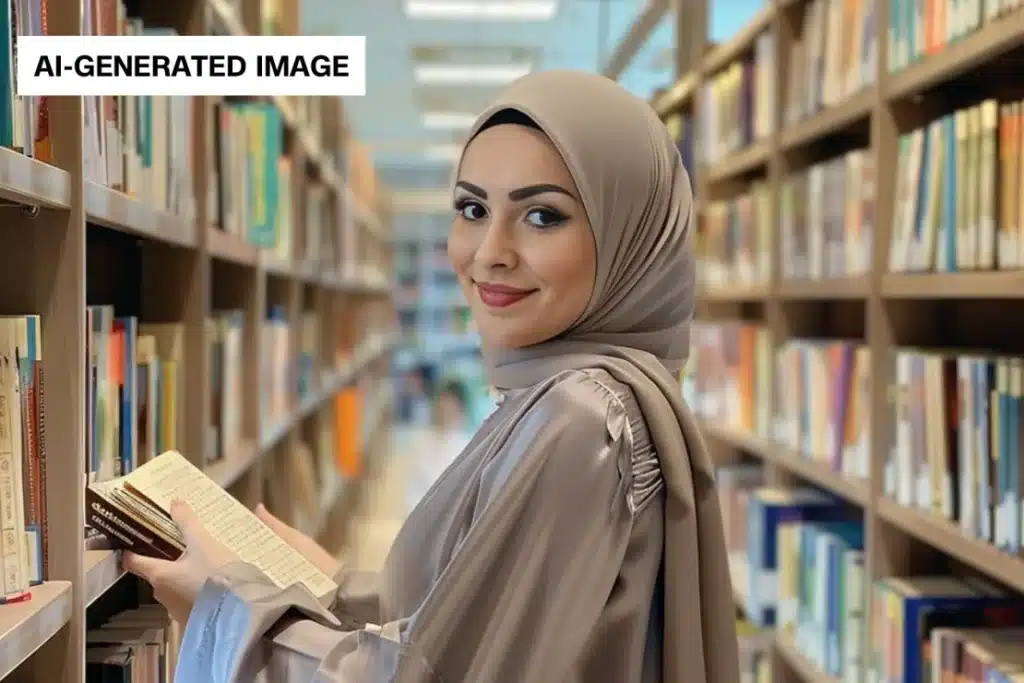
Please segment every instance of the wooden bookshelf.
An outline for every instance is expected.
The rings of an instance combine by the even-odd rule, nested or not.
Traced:
[[[809,0],[766,0],[766,7],[728,43],[699,50],[705,59],[652,103],[671,130],[696,130],[691,172],[698,209],[742,195],[754,182],[767,183],[773,196],[770,282],[757,286],[700,284],[696,317],[702,322],[744,321],[769,332],[775,350],[790,340],[846,339],[864,345],[870,354],[868,477],[860,479],[840,474],[753,432],[701,418],[702,430],[715,456],[723,465],[749,459],[762,462],[769,485],[808,485],[831,493],[864,515],[867,588],[878,578],[925,573],[984,576],[1014,594],[1024,594],[1024,554],[1001,550],[933,510],[901,504],[886,494],[885,470],[894,420],[891,397],[898,391],[893,351],[916,348],[1023,358],[1024,269],[940,271],[930,263],[916,272],[891,272],[889,254],[895,227],[894,208],[898,200],[897,173],[901,137],[948,115],[992,98],[1002,103],[1024,101],[1024,86],[1005,82],[1024,62],[1024,6],[1005,9],[1000,16],[983,18],[979,27],[897,69],[889,69],[891,3],[887,0],[866,0],[873,5],[877,51],[869,79],[837,100],[795,119],[787,113],[787,94],[794,76],[789,58],[800,42]],[[784,190],[787,180],[815,165],[837,159],[854,150],[864,150],[874,169],[873,232],[866,272],[800,279],[783,277]],[[759,36],[774,35],[772,133],[709,164],[699,150],[713,77],[739,59],[752,57]],[[814,665],[792,642],[777,638],[771,656],[773,681],[836,681]],[[708,45],[701,26],[681,44]],[[878,615],[869,614],[869,632]],[[721,254],[711,255],[720,266]],[[997,189],[995,203],[1003,202]]]
[[[49,384],[40,395],[46,426],[46,521],[49,549],[46,582],[31,587],[29,600],[0,605],[0,679],[81,683],[85,677],[85,631],[90,614],[132,584],[120,568],[118,553],[86,545],[83,467],[87,450],[86,306],[109,305],[144,324],[174,322],[182,328],[177,449],[249,507],[261,501],[286,521],[292,518],[290,465],[300,446],[325,433],[351,440],[368,463],[386,450],[391,422],[390,354],[395,341],[389,208],[383,189],[372,195],[352,187],[354,173],[375,174],[346,160],[352,141],[339,98],[310,102],[289,97],[268,98],[283,122],[282,160],[291,165],[291,248],[286,259],[219,227],[209,188],[215,187],[214,112],[219,98],[191,98],[192,174],[182,181],[194,192],[194,213],[186,218],[86,177],[85,98],[49,98],[49,129],[54,152],[52,165],[0,147],[0,209],[5,240],[0,260],[6,284],[0,290],[0,314],[40,316],[42,358]],[[207,317],[223,309],[242,312],[240,423],[239,441],[218,459],[210,459],[213,367],[207,336]],[[266,425],[260,401],[268,388],[262,363],[263,327],[271,307],[282,309],[294,343],[285,365],[297,365],[304,316],[315,314],[318,327],[307,352],[313,362],[308,386],[301,392],[292,371],[285,385],[286,414]],[[219,33],[240,36],[259,32],[262,0],[187,0],[181,3],[142,2],[145,26],[174,29],[183,34]],[[339,517],[359,487],[360,476],[342,476],[331,457],[318,456],[319,515],[310,528],[329,548],[339,550],[345,520]],[[81,35],[84,2],[47,0],[50,35]],[[340,394],[359,390],[363,416],[361,434],[336,434]],[[315,184],[324,189],[323,213],[311,220],[307,189]],[[288,33],[299,33],[297,2],[285,22]],[[316,123],[307,113],[314,106],[320,111]],[[319,241],[309,236],[315,223]]]

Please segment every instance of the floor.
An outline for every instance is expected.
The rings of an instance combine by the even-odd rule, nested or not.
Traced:
[[[426,428],[397,429],[392,437],[392,446],[386,460],[375,478],[366,483],[367,490],[360,506],[354,514],[350,529],[351,544],[344,552],[344,560],[356,569],[377,570],[382,566],[394,539],[408,514],[458,452],[458,443],[448,443],[438,446],[438,436]]]

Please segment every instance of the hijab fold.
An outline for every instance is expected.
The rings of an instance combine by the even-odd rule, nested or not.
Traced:
[[[651,107],[608,78],[569,70],[535,73],[515,81],[478,119],[469,137],[481,131],[496,114],[512,109],[530,118],[555,145],[572,174],[592,227],[597,253],[597,272],[593,294],[582,316],[556,339],[522,349],[484,353],[490,381],[501,390],[527,388],[569,369],[601,368],[631,388],[641,409],[661,465],[667,493],[665,508],[663,676],[665,683],[736,683],[739,679],[733,596],[713,467],[691,411],[683,401],[677,377],[688,356],[690,327],[695,306],[695,264],[693,250],[693,199],[689,178],[670,135]]]

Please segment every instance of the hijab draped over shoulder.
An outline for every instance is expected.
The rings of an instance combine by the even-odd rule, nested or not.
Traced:
[[[733,683],[739,680],[733,596],[713,468],[693,415],[681,397],[678,375],[687,358],[695,303],[694,219],[691,183],[669,132],[651,107],[606,77],[569,71],[552,71],[528,75],[513,83],[479,118],[471,134],[476,135],[496,114],[511,109],[528,117],[546,134],[562,156],[578,188],[592,228],[597,254],[597,275],[591,300],[576,324],[557,338],[528,348],[491,354],[486,359],[490,379],[499,390],[526,388],[568,369],[601,368],[631,388],[642,410],[665,479],[663,680],[667,683]]]

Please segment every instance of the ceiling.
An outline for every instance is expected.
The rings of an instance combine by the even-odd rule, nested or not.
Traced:
[[[428,183],[425,176],[415,185],[436,187],[448,181],[444,169],[450,166],[452,149],[459,143],[465,121],[479,112],[501,87],[496,79],[512,77],[520,69],[572,68],[599,71],[643,7],[643,0],[557,0],[554,16],[550,20],[508,21],[409,19],[404,11],[408,0],[303,0],[303,33],[311,35],[365,35],[367,39],[367,96],[346,99],[346,108],[356,136],[369,147],[379,168],[396,170],[433,169]],[[672,21],[662,21],[620,80],[629,88],[644,98],[671,81]],[[493,83],[424,84],[424,80],[445,75],[443,71],[465,66],[489,67]],[[531,0],[467,0],[461,4],[478,5],[482,3],[523,4]]]

